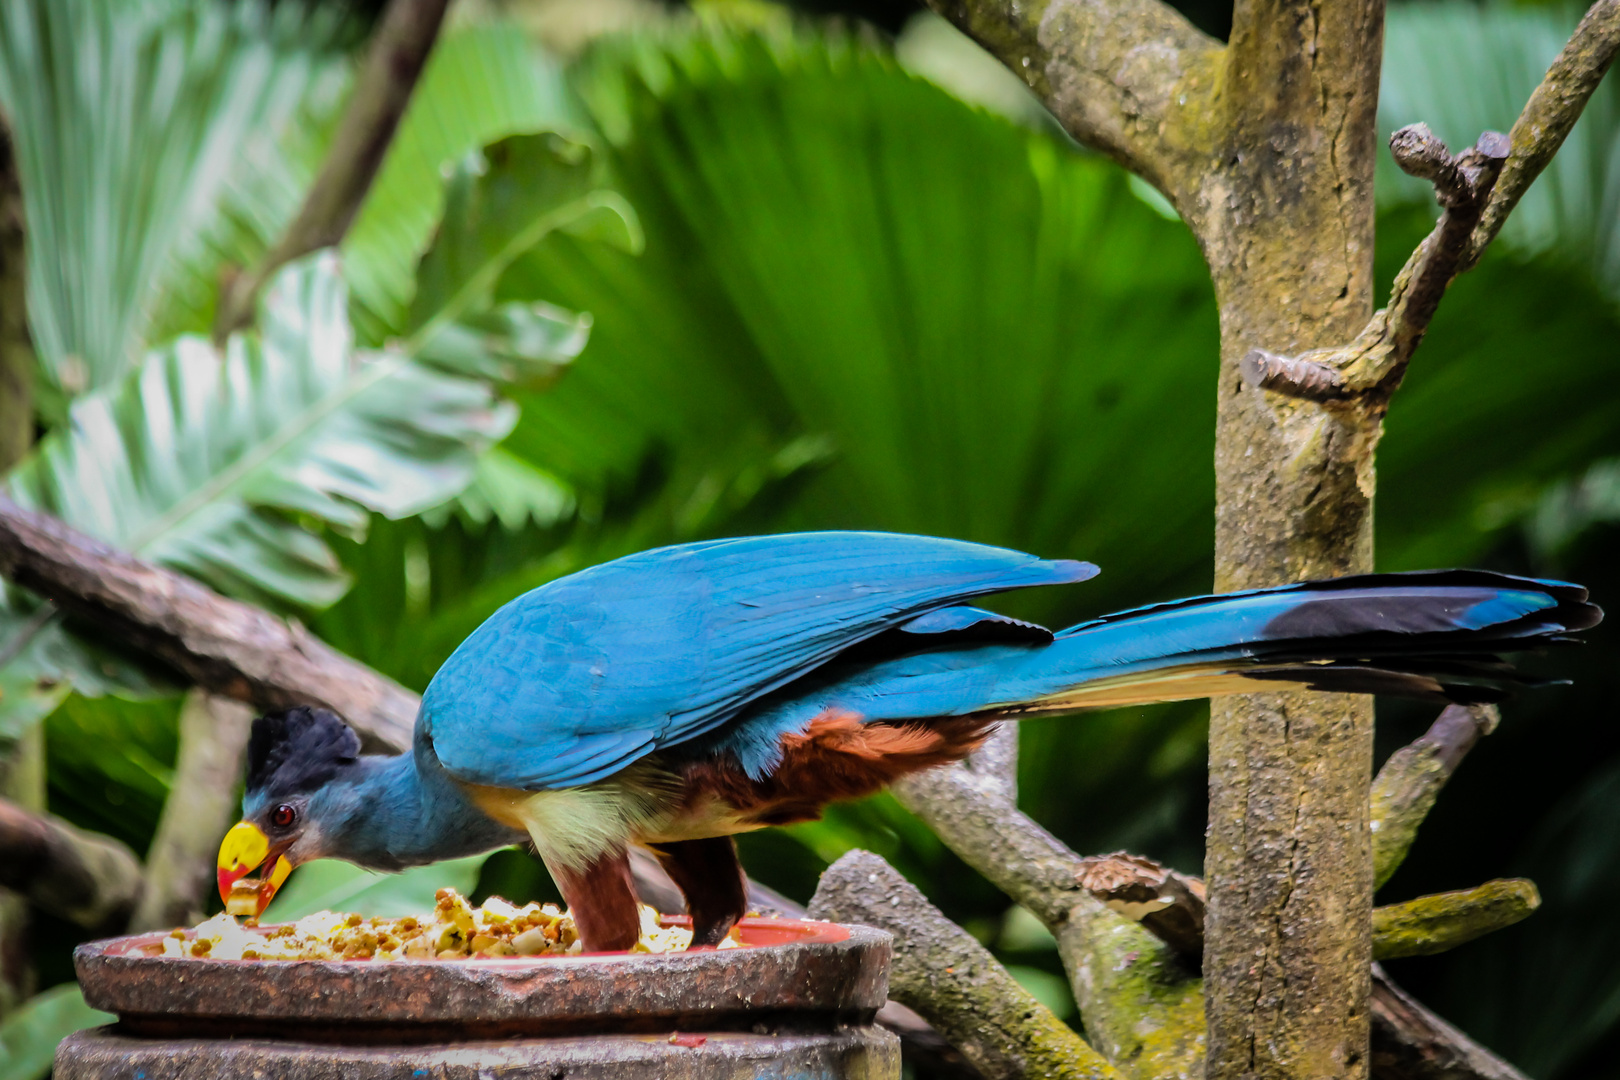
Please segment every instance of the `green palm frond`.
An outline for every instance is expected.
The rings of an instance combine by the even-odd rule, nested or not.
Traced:
[[[505,435],[515,416],[486,383],[437,372],[398,352],[366,353],[355,350],[347,318],[347,297],[334,254],[322,253],[278,274],[262,305],[260,331],[235,335],[222,354],[202,337],[185,337],[158,351],[122,383],[77,401],[67,428],[46,438],[7,481],[14,497],[125,550],[198,577],[227,593],[284,606],[317,608],[333,602],[347,586],[345,578],[326,544],[303,523],[311,519],[342,529],[362,530],[370,510],[394,517],[410,515],[455,495],[472,479],[477,453]]]
[[[591,318],[563,311],[542,301],[494,303],[494,287],[510,265],[553,231],[606,215],[618,222],[619,246],[633,249],[639,241],[639,225],[623,199],[599,186],[599,163],[588,145],[551,133],[511,135],[461,160],[446,184],[443,220],[419,264],[403,329],[405,348],[423,359],[457,371],[535,387],[543,383],[584,348]]]
[[[250,2],[226,5],[196,0],[17,0],[0,6],[0,101],[11,127],[22,181],[29,252],[28,299],[30,329],[46,378],[69,395],[113,384],[143,353],[151,314],[178,268],[176,256],[194,242],[232,176],[281,136],[310,91],[339,62],[322,43],[331,39],[329,20],[312,23],[299,5]]]

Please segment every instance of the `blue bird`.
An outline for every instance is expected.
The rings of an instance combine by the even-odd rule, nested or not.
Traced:
[[[639,925],[626,854],[632,844],[651,848],[687,896],[698,946],[718,943],[744,911],[744,884],[732,834],[816,817],[826,802],[870,794],[902,775],[965,757],[999,720],[1240,692],[1291,689],[1383,693],[1468,703],[1493,701],[1525,684],[1500,657],[1595,626],[1602,615],[1579,586],[1468,570],[1349,577],[1144,606],[1053,631],[973,606],[976,598],[1009,590],[1086,582],[1096,566],[945,539],[880,533],[822,532],[688,543],[633,555],[551,582],[504,605],[457,648],[425,690],[410,751],[395,757],[362,755],[357,735],[330,711],[298,707],[258,719],[251,734],[243,821],[228,833],[218,861],[221,892],[266,863],[260,909],[297,863],[326,856],[388,871],[530,841],[556,880],[589,951],[630,948]]]

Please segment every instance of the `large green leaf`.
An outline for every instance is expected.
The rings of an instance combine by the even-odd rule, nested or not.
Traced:
[[[88,1007],[77,985],[65,984],[40,993],[0,1024],[0,1075],[9,1080],[40,1080],[50,1072],[57,1044],[64,1038],[82,1029],[112,1023],[117,1017]]]
[[[515,23],[499,20],[449,28],[435,47],[377,177],[343,245],[345,273],[353,293],[356,323],[362,342],[375,343],[402,330],[415,288],[413,271],[429,243],[444,204],[445,167],[508,135],[549,130],[568,131],[577,125],[558,67]]]
[[[420,359],[457,372],[537,388],[581,352],[588,335],[591,320],[541,302],[492,304],[494,286],[512,262],[553,231],[599,216],[617,221],[621,246],[633,250],[639,243],[639,230],[633,214],[616,195],[601,188],[594,154],[587,145],[550,132],[507,137],[462,160],[448,181],[444,217],[419,266],[404,330],[404,348]]]
[[[0,5],[0,100],[10,125],[22,180],[29,254],[28,285],[29,327],[48,379],[70,394],[114,383],[144,351],[147,317],[176,271],[178,253],[196,241],[221,191],[279,139],[309,91],[337,63],[325,44],[332,37],[330,19],[311,23],[302,5],[248,2],[224,6],[207,0],[17,0]]]
[[[347,587],[343,574],[325,543],[301,522],[302,515],[351,531],[365,527],[367,509],[400,518],[437,504],[461,491],[473,476],[477,453],[503,436],[513,421],[512,408],[497,401],[488,384],[432,371],[398,352],[364,353],[354,350],[347,320],[347,298],[334,256],[327,252],[293,265],[278,275],[263,303],[259,332],[234,335],[222,355],[203,338],[187,337],[156,353],[124,383],[76,402],[68,428],[47,438],[8,480],[14,497],[121,548],[199,577],[228,593],[303,607],[324,607]]]
[[[573,493],[554,477],[497,446],[480,456],[472,482],[456,499],[424,513],[423,518],[431,525],[442,526],[453,512],[470,526],[481,527],[496,519],[509,531],[517,531],[530,524],[543,528],[556,524],[575,508]]]

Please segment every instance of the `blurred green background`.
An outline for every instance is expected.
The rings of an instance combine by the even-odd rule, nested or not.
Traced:
[[[1017,82],[942,21],[903,2],[654,4],[648,0],[464,0],[456,7],[379,179],[340,254],[356,341],[404,349],[442,396],[486,394],[490,420],[421,418],[396,402],[372,431],[333,434],[340,451],[285,450],[374,470],[409,497],[370,498],[329,478],[330,505],[237,492],[221,499],[218,470],[178,463],[154,480],[153,444],[221,441],[182,415],[158,433],[149,398],[130,390],[178,335],[208,332],[223,268],[251,264],[286,225],[323,156],[373,9],[205,0],[15,0],[0,17],[0,95],[16,141],[29,233],[29,314],[40,365],[37,454],[9,479],[12,492],[237,594],[297,616],[326,640],[419,691],[460,639],[504,601],[553,577],[648,546],[712,536],[810,528],[879,528],[947,535],[1099,562],[1104,574],[1086,586],[1022,598],[1005,609],[1054,624],[1210,587],[1216,312],[1192,238],[1152,189],[1065,139]],[[1577,579],[1611,605],[1620,591],[1620,210],[1620,90],[1612,77],[1481,266],[1453,286],[1390,414],[1379,458],[1379,568],[1469,565]],[[1546,905],[1529,921],[1443,956],[1391,963],[1394,977],[1457,1025],[1543,1080],[1608,1077],[1620,1048],[1620,928],[1607,901],[1620,886],[1620,630],[1613,623],[1531,667],[1573,681],[1505,705],[1503,725],[1462,766],[1383,901],[1521,874],[1539,883]],[[145,851],[173,777],[179,692],[82,626],[52,624],[49,640],[7,658],[1,739],[43,724],[50,811]],[[1190,703],[1024,723],[1020,803],[1082,854],[1127,848],[1197,873],[1203,854],[1206,706]],[[1580,15],[1566,6],[1409,0],[1389,12],[1381,131],[1422,119],[1455,147],[1511,120]],[[803,901],[826,863],[854,845],[882,853],[1073,1020],[1051,939],[887,796],[831,809],[823,821],[741,838],[750,873]],[[488,262],[490,288],[469,301],[433,276],[433,240],[511,224],[492,191],[517,165],[485,144],[551,130],[591,163],[567,227],[542,230]],[[1380,294],[1436,214],[1429,194],[1385,159],[1378,181]],[[76,1022],[67,990],[0,1026],[0,1061],[40,1061],[27,1041]],[[550,894],[528,857],[510,852],[452,873],[516,900]],[[29,938],[44,988],[69,980],[74,928],[41,915]],[[1393,702],[1379,707],[1379,759],[1422,732],[1433,711]],[[483,334],[476,363],[443,360],[445,324]],[[1187,11],[1210,32],[1224,33],[1231,11],[1207,3]],[[84,434],[108,416],[126,426],[115,451]],[[388,465],[352,465],[399,425]],[[8,626],[22,626],[31,601],[12,595]],[[121,78],[143,107],[116,101]]]

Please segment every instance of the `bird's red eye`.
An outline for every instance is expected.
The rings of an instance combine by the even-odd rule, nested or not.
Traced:
[[[281,804],[274,809],[271,815],[271,821],[277,828],[286,828],[291,826],[296,819],[296,811],[291,805]]]

